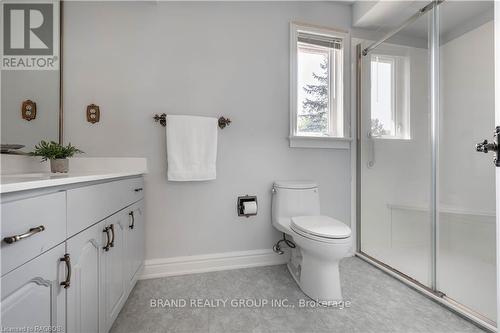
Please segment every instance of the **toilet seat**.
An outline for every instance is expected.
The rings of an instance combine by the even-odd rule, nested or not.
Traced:
[[[328,216],[299,216],[291,218],[290,228],[295,232],[305,237],[315,240],[326,242],[349,238],[351,235],[351,229],[343,223]]]

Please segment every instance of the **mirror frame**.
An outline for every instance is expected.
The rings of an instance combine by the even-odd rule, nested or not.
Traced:
[[[59,130],[58,137],[58,141],[62,146],[64,139],[64,115],[63,110],[64,112],[63,103],[63,26],[64,22],[63,17],[63,13],[64,1],[60,0],[59,3],[59,117],[58,122],[59,120],[58,129]]]

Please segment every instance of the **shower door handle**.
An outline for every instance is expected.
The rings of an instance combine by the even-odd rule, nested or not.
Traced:
[[[498,152],[498,145],[494,142],[489,143],[488,140],[485,140],[481,143],[476,144],[476,151],[479,152],[487,153],[491,151]]]
[[[494,152],[495,156],[494,159],[494,163],[496,167],[500,167],[500,146],[498,141],[500,136],[500,126],[497,126],[494,133],[494,138],[493,142],[488,142],[488,140],[484,140],[484,141],[477,144],[476,145],[476,151],[486,153],[490,152]]]

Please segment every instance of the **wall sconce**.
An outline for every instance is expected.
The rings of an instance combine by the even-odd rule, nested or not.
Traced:
[[[91,104],[87,106],[86,114],[87,116],[87,121],[93,124],[99,122],[100,118],[100,111],[99,106],[94,104]]]
[[[36,118],[36,103],[30,100],[26,100],[24,101],[23,101],[21,110],[22,118],[28,121],[30,121]]]

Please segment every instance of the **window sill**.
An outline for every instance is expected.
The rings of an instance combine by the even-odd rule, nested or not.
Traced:
[[[350,149],[351,138],[332,137],[323,137],[301,136],[290,136],[289,139],[291,148],[316,148],[339,149]]]
[[[410,138],[392,137],[372,137],[373,140],[377,141],[394,142],[410,142],[413,140]]]

